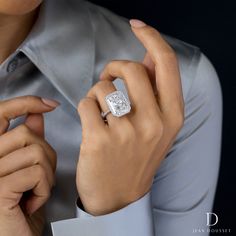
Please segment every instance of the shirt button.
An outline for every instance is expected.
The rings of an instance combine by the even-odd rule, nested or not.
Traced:
[[[14,72],[16,69],[18,65],[18,59],[14,58],[14,59],[10,61],[7,67],[7,72],[10,73]]]

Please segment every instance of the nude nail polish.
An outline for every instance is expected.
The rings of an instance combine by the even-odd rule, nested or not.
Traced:
[[[60,103],[54,100],[45,98],[40,99],[42,100],[42,102],[48,106],[53,107],[51,108],[55,108],[60,105]]]
[[[146,26],[146,22],[145,24],[143,21],[136,19],[131,19],[130,21],[130,25],[134,28],[141,28],[145,26]]]

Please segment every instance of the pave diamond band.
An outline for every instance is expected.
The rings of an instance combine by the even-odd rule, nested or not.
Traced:
[[[110,111],[109,111],[102,114],[106,116],[105,117],[111,112],[113,116],[118,117],[119,117],[123,116],[127,114],[131,111],[131,107],[130,102],[126,97],[122,91],[116,91],[109,94],[105,97],[105,100],[108,106]]]

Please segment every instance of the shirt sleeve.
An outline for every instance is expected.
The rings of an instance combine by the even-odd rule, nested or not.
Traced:
[[[207,224],[207,213],[212,211],[213,204],[217,182],[219,169],[221,144],[222,108],[222,95],[218,77],[212,65],[206,57],[202,53],[198,66],[196,76],[187,95],[185,102],[185,120],[184,125],[167,157],[163,162],[161,167],[155,177],[152,189],[152,203],[155,231],[156,236],[183,236],[198,235],[205,236],[209,235]]]
[[[207,222],[206,213],[211,212],[214,198],[218,175],[220,157],[221,135],[222,111],[222,96],[217,74],[208,59],[202,54],[198,65],[197,72],[190,89],[185,100],[185,121],[184,126],[177,137],[175,143],[156,174],[151,191],[139,200],[116,212],[102,216],[94,217],[78,209],[78,218],[52,223],[53,236],[122,236],[182,236],[199,235],[194,231],[201,229],[201,236],[208,235],[206,224]]]
[[[102,216],[92,216],[78,208],[78,218],[56,222],[52,224],[53,235],[58,236],[97,236],[128,236],[135,235],[139,236],[144,235],[150,236],[154,235],[151,205],[150,192],[143,197],[139,200],[135,202],[120,210],[110,214]]]

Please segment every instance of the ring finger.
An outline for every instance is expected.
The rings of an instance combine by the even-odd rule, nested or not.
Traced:
[[[132,105],[135,105],[135,113],[138,113],[140,117],[144,116],[144,118],[148,116],[152,117],[156,117],[159,110],[159,108],[155,98],[151,83],[146,70],[143,65],[139,63],[131,61],[113,61],[107,64],[102,73],[100,77],[102,81],[112,81],[117,78],[122,78],[126,86],[128,94],[130,98]],[[145,108],[145,112],[143,112],[144,110]]]
[[[116,91],[116,89],[114,85],[111,81],[100,81],[88,92],[87,97],[90,97],[97,100],[100,106],[101,110],[102,111],[106,113],[106,112],[110,111],[110,110],[106,102],[105,97],[109,94]],[[126,115],[121,117],[116,117],[114,116],[109,112],[106,117],[107,120],[109,125],[113,125],[115,123],[119,120],[119,125],[120,125],[126,121],[127,121],[128,117]]]

